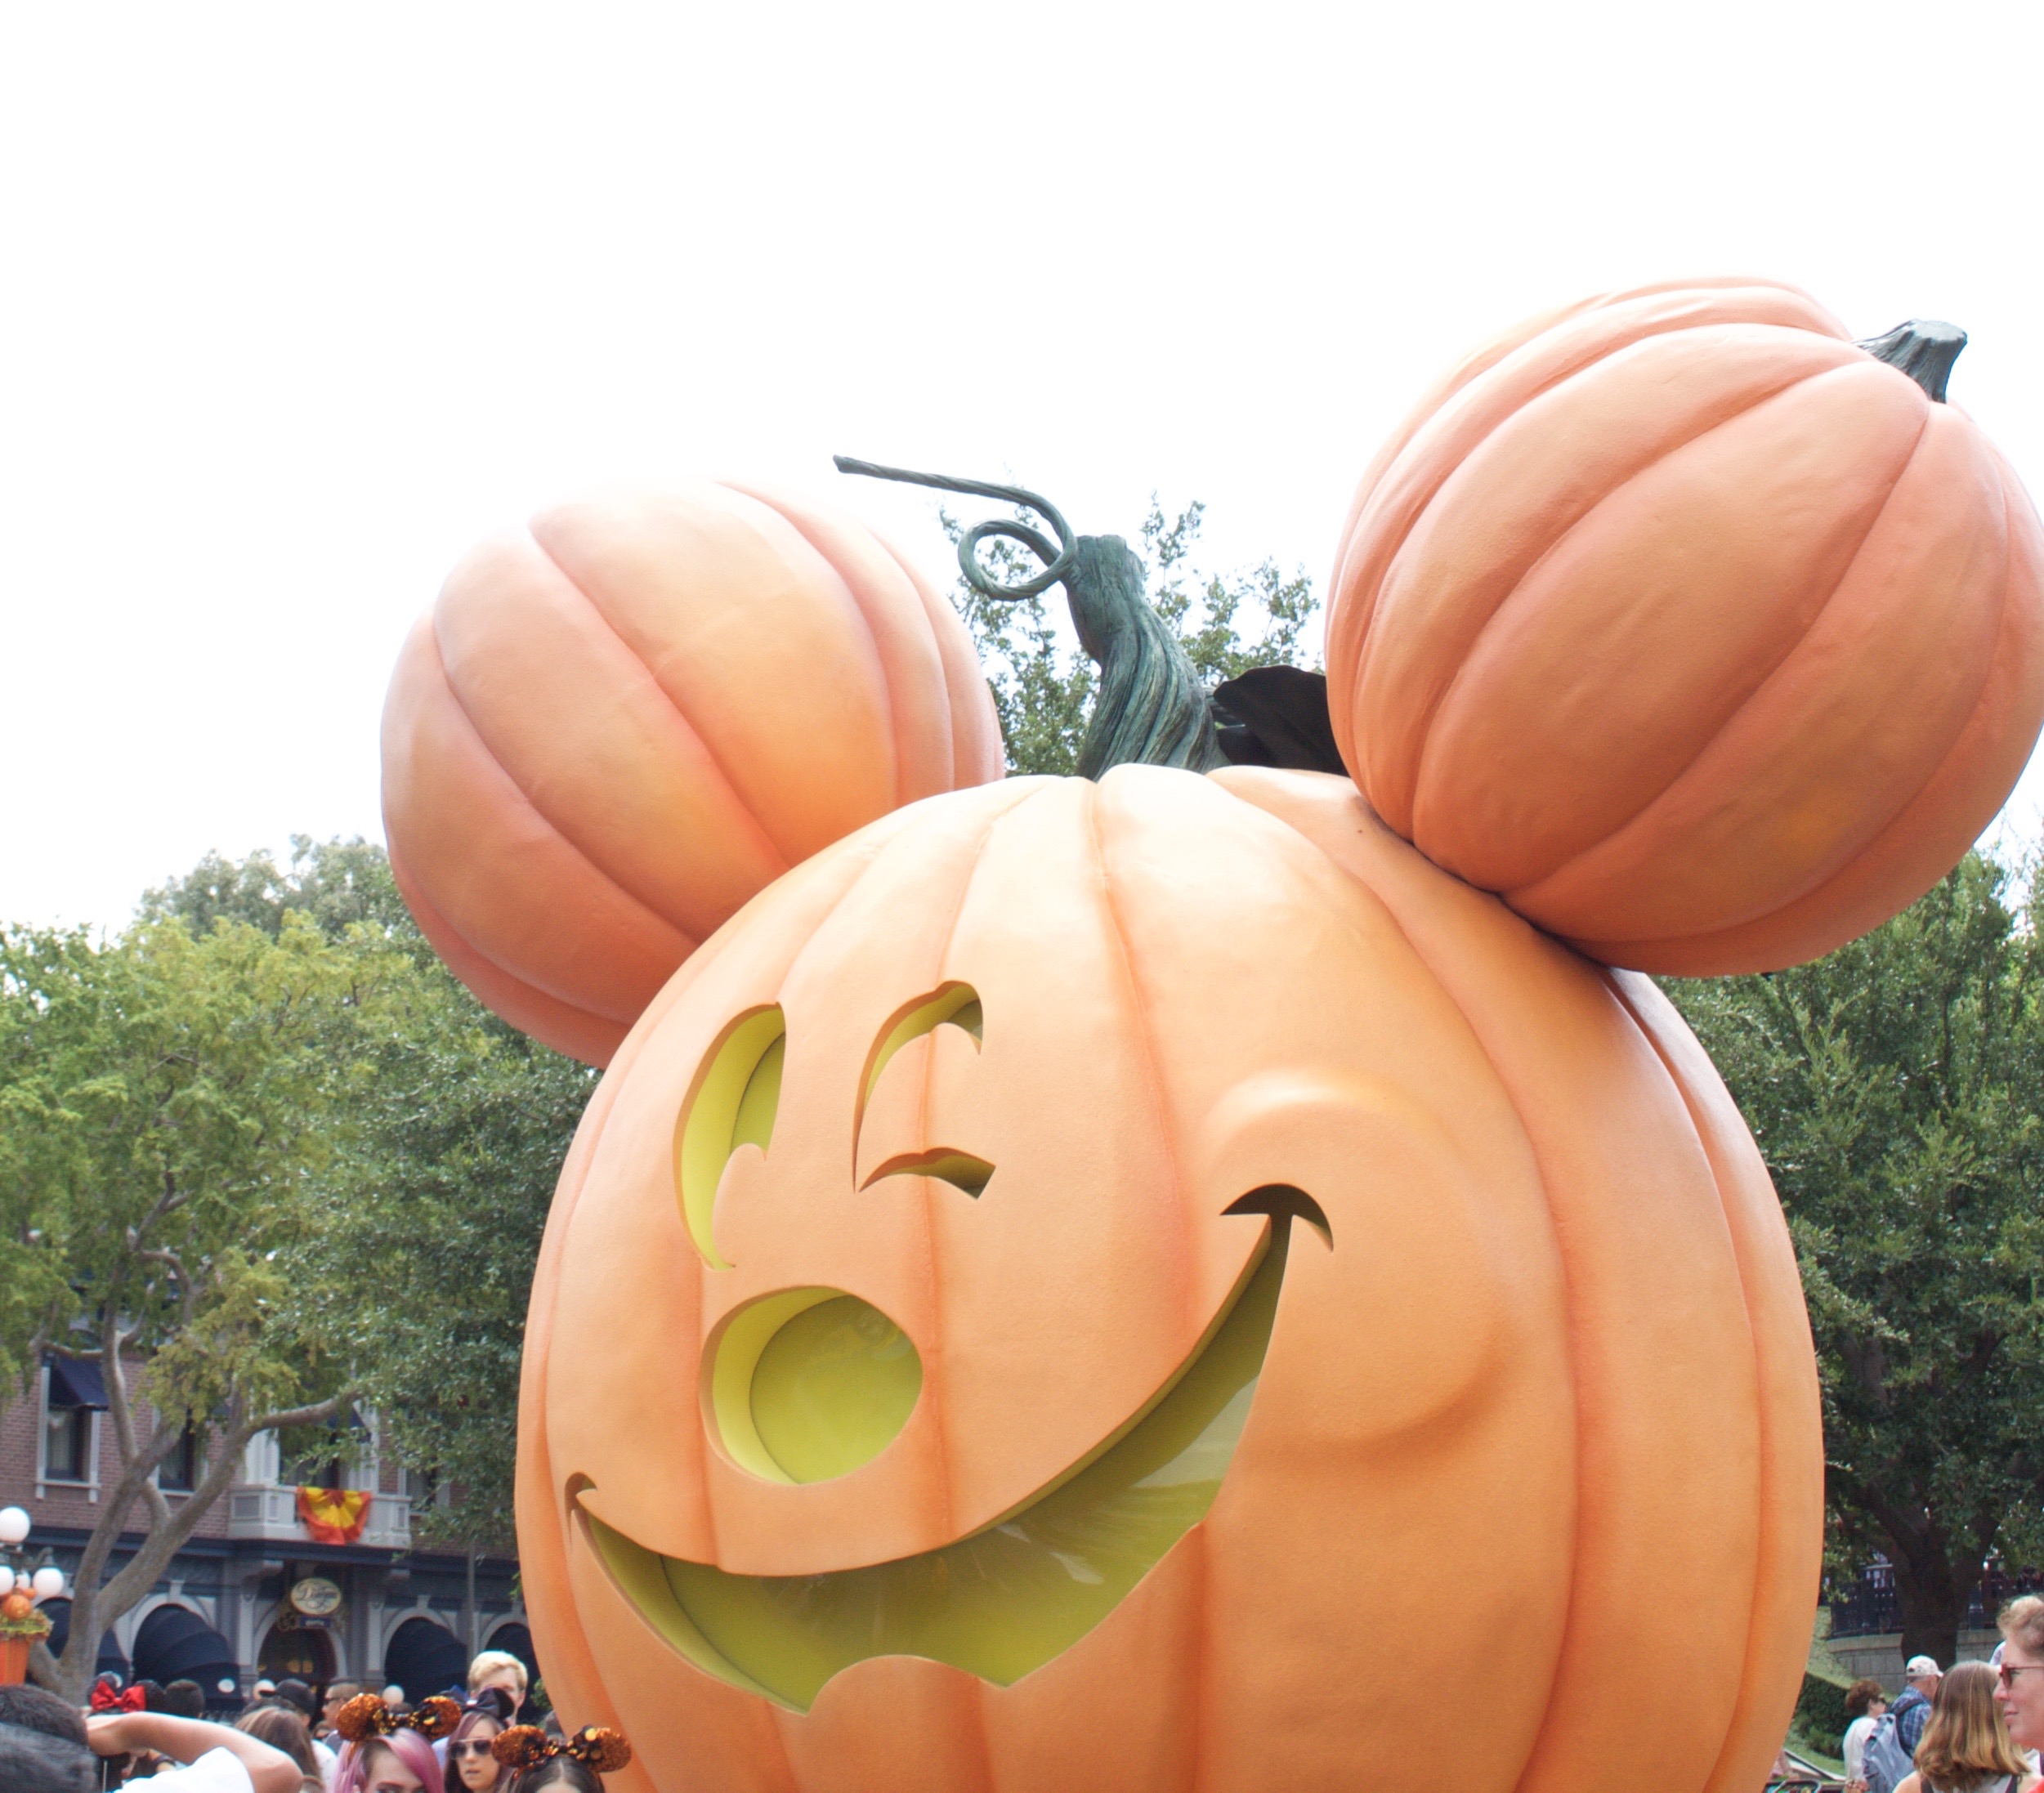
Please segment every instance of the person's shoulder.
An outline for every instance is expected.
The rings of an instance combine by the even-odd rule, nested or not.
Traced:
[[[1912,1773],[1899,1783],[1894,1790],[1894,1793],[1922,1793],[1922,1785],[1920,1775]]]

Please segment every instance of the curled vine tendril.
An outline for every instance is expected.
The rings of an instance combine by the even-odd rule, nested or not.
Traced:
[[[1076,560],[1077,543],[1070,525],[1056,507],[1040,496],[1018,487],[886,467],[840,455],[833,459],[840,472],[923,485],[952,492],[1004,500],[1034,510],[1050,524],[1058,540],[1056,547],[1040,531],[1020,521],[999,519],[982,522],[968,530],[959,542],[958,556],[962,574],[973,589],[991,600],[1009,601],[1032,597],[1064,580]],[[1021,543],[1043,563],[1043,570],[1031,578],[1011,584],[999,580],[979,560],[977,551],[980,543],[990,538],[1002,538]]]

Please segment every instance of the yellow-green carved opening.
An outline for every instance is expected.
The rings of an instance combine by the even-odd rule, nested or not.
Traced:
[[[947,1023],[959,1026],[978,1043],[984,1040],[983,1008],[974,988],[963,982],[950,982],[911,1001],[893,1016],[874,1043],[860,1088],[857,1120],[862,1124],[865,1107],[889,1061],[907,1044]]]
[[[700,1254],[715,1269],[731,1268],[717,1250],[713,1228],[715,1196],[727,1162],[738,1146],[750,1143],[766,1150],[771,1143],[785,1058],[785,1029],[782,1010],[774,1006],[750,1012],[731,1024],[709,1054],[683,1107],[676,1136],[677,1181],[683,1221]]]
[[[770,1295],[740,1310],[726,1322],[712,1348],[706,1404],[717,1436],[735,1463],[763,1479],[789,1483],[821,1481],[852,1472],[877,1455],[906,1424],[922,1389],[922,1365],[914,1344],[892,1320],[863,1300],[830,1288],[804,1288]]]
[[[996,1524],[967,1539],[911,1558],[832,1573],[793,1577],[747,1576],[653,1554],[584,1514],[595,1545],[624,1594],[679,1652],[708,1674],[804,1711],[832,1676],[872,1656],[912,1654],[948,1663],[997,1684],[1008,1685],[1067,1648],[1103,1620],[1211,1505],[1246,1424],[1274,1321],[1290,1229],[1279,1217],[1264,1251],[1203,1346],[1142,1415],[1079,1470]]]

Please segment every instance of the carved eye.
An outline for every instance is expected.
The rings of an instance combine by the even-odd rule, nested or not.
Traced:
[[[731,1022],[706,1057],[683,1107],[676,1133],[677,1182],[683,1222],[704,1260],[716,1270],[731,1268],[716,1249],[712,1227],[716,1193],[726,1164],[738,1146],[754,1143],[765,1151],[770,1146],[778,1102],[785,1047],[785,1023],[782,1009],[775,1005],[748,1012]]]
[[[957,1026],[978,1044],[984,1040],[984,1013],[977,990],[964,982],[950,982],[910,1002],[883,1027],[871,1051],[861,1089],[857,1125],[862,1129],[867,1106],[888,1065],[904,1049],[946,1024]],[[865,1177],[862,1188],[892,1174],[918,1174],[944,1180],[975,1199],[982,1194],[995,1168],[978,1156],[945,1144],[892,1155]],[[854,1161],[857,1156],[857,1135],[855,1130]]]

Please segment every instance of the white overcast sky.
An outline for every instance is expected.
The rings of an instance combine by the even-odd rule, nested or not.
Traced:
[[[1921,314],[1971,331],[1952,392],[2044,490],[2043,9],[2034,4],[839,4],[284,5],[42,6],[0,10],[0,918],[119,923],[141,889],[215,847],[237,855],[298,833],[379,834],[376,718],[400,635],[472,540],[552,499],[618,479],[721,471],[830,488],[945,571],[946,552],[922,498],[834,476],[831,452],[1023,481],[1056,499],[1082,530],[1134,534],[1148,494],[1207,501],[1210,560],[1304,564],[1322,586],[1347,497],[1375,444],[1438,369],[1519,315],[1604,287],[1693,272],[1759,272],[1805,285],[1863,335]]]

